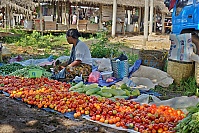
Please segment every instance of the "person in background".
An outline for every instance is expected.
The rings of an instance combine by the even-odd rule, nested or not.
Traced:
[[[65,78],[66,76],[66,81],[70,81],[75,78],[75,76],[82,76],[84,80],[87,80],[89,75],[92,71],[92,63],[91,54],[89,49],[87,45],[83,42],[78,39],[80,35],[80,34],[77,29],[69,29],[66,33],[67,42],[73,45],[72,48],[70,56],[69,61],[61,64],[58,63],[59,68],[63,69],[66,68],[66,73]]]
[[[72,17],[72,24],[74,24],[74,26],[77,22],[77,15],[74,13]]]

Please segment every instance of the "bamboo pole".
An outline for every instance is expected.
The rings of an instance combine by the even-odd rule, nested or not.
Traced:
[[[152,35],[153,25],[153,21],[154,23],[153,18],[153,12],[154,4],[154,0],[150,0],[150,18],[149,31],[149,35]]]
[[[112,37],[115,37],[116,29],[116,22],[117,8],[117,0],[113,0],[113,12],[112,25]]]
[[[131,23],[130,19],[131,21],[131,10],[127,10],[127,15],[128,19],[127,23],[128,21],[128,25],[132,24]]]
[[[102,28],[102,4],[100,4],[99,9],[99,27],[101,31]]]
[[[154,7],[154,13],[155,17],[154,22],[154,33],[156,33],[156,26],[157,28],[156,20],[156,16],[157,12],[156,11],[156,7]]]
[[[39,0],[40,14],[40,28],[42,36],[43,36],[43,18],[42,5],[40,5],[40,0]]]
[[[162,34],[166,33],[165,32],[165,27],[164,22],[165,24],[165,13],[162,13]]]
[[[146,41],[148,41],[148,22],[149,8],[149,0],[145,0],[145,9],[144,22],[144,36],[143,43],[144,41],[144,46],[146,46]]]
[[[138,31],[140,35],[140,27],[142,15],[142,7],[139,7],[139,12],[138,25]]]

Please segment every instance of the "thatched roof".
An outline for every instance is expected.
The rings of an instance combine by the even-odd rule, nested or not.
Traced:
[[[0,0],[2,1],[2,3],[6,2],[10,2],[14,4],[15,3],[16,5],[13,5],[13,6],[17,7],[15,6],[20,6],[25,9],[31,9],[29,10],[33,11],[37,5],[37,1],[39,0]],[[81,3],[89,5],[98,5],[100,4],[111,5],[113,4],[113,0],[54,0],[55,1],[69,1],[73,3]],[[117,0],[117,4],[122,6],[139,7],[144,7],[145,5],[145,0]],[[169,12],[167,8],[166,8],[164,4],[164,0],[154,0],[154,6],[160,9],[162,13],[163,12],[167,13]],[[51,2],[52,0],[40,0],[42,2]],[[0,7],[5,6],[5,4],[2,4],[1,3]]]
[[[22,12],[27,14],[31,14],[37,5],[36,3],[35,3],[31,0],[1,0],[1,3],[0,8],[5,7],[6,7],[6,5],[13,9],[18,10],[16,11]]]
[[[144,7],[145,5],[145,0],[117,0],[117,4],[122,6],[139,7]],[[102,4],[111,5],[113,4],[113,0],[69,0],[70,2],[75,3],[83,3],[89,5],[97,5]],[[169,12],[167,8],[166,8],[164,4],[164,0],[154,0],[154,6],[159,8],[162,12],[167,12],[165,13]],[[53,0],[44,0],[42,1],[47,2],[51,1]],[[55,0],[58,1],[68,1],[66,0]]]

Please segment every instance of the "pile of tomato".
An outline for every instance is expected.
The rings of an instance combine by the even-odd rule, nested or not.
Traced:
[[[143,133],[171,133],[176,131],[174,129],[178,122],[178,121],[183,119],[186,115],[180,110],[176,110],[168,106],[164,106],[162,105],[157,107],[155,104],[151,105],[138,103],[131,100],[117,99],[114,101],[106,98],[93,96],[88,96],[84,94],[73,92],[68,91],[70,84],[59,82],[55,80],[51,80],[47,78],[37,78],[33,79],[27,78],[23,78],[11,76],[7,76],[5,77],[0,77],[0,83],[1,85],[0,90],[2,90],[9,93],[11,98],[21,98],[25,102],[31,105],[37,106],[38,108],[47,107],[60,112],[63,113],[75,111],[74,117],[79,117],[83,114],[90,116],[91,120],[97,121],[108,124],[114,124],[118,127],[128,128]]]

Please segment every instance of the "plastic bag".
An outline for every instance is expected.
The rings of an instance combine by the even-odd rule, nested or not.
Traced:
[[[100,72],[96,71],[92,72],[91,72],[90,76],[89,74],[88,82],[94,83],[98,83],[99,78],[100,76]]]
[[[134,77],[144,77],[150,79],[156,86],[157,84],[163,87],[167,87],[171,84],[172,84],[174,79],[171,77],[165,72],[155,68],[145,66],[141,65],[140,65],[139,69],[133,73],[132,74],[131,76]]]
[[[62,69],[59,73],[55,74],[52,75],[51,78],[56,80],[65,79],[66,77],[66,68]]]
[[[112,71],[112,68],[110,59],[106,58],[101,58],[103,59],[100,59],[96,61],[98,66],[98,71]]]

